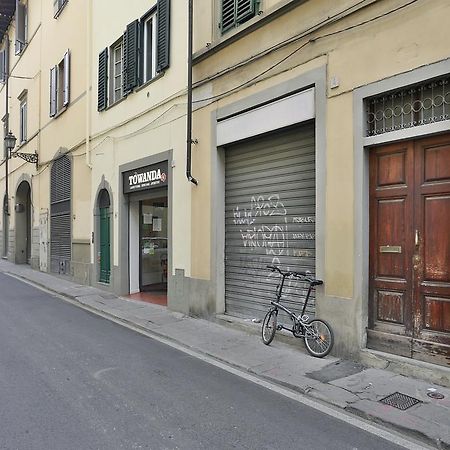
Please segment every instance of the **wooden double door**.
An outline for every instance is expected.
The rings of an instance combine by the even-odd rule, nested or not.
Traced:
[[[368,347],[450,367],[450,134],[431,138],[403,142],[372,149],[370,155],[370,281]]]

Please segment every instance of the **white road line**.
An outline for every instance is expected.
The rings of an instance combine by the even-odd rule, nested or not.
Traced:
[[[23,282],[75,306],[107,319],[120,325],[171,347],[175,349],[221,369],[246,380],[291,399],[360,429],[375,435],[394,444],[405,448],[409,450],[429,450],[435,448],[404,437],[399,434],[379,425],[375,425],[363,419],[358,417],[326,405],[317,400],[313,400],[300,393],[293,391],[263,379],[237,368],[231,366],[201,352],[193,350],[150,331],[144,330],[138,327],[88,306],[82,304],[77,301],[56,293],[30,281],[10,273],[3,272],[4,274]]]

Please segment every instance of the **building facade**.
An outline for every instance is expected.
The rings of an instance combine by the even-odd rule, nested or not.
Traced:
[[[98,95],[91,104],[91,126],[90,159],[92,166],[91,212],[93,219],[93,233],[91,283],[124,295],[148,293],[173,309],[180,309],[183,297],[173,282],[173,274],[178,267],[190,274],[191,236],[191,191],[184,175],[186,120],[186,82],[187,34],[186,7],[163,0],[130,5],[117,2],[116,8],[109,8],[110,2],[101,0],[93,4],[92,23],[97,33],[93,34],[91,76]]]
[[[0,56],[0,74],[10,74],[0,90],[0,105],[5,105],[4,128],[19,139],[10,159],[2,159],[0,182],[4,203],[1,225],[3,254],[16,263],[30,263],[41,270],[67,275],[80,282],[143,299],[146,295],[176,311],[205,316],[224,313],[245,318],[262,318],[278,282],[265,267],[271,263],[288,270],[307,270],[323,281],[305,312],[329,321],[335,332],[335,354],[359,358],[366,348],[448,366],[450,355],[450,53],[447,44],[449,31],[440,24],[450,11],[446,0],[345,0],[337,3],[326,0],[193,0],[193,90],[188,87],[188,4],[165,0],[125,3],[102,0],[91,2],[27,0],[10,2],[11,26],[5,27]],[[304,285],[289,281],[286,303],[299,309]],[[187,131],[189,93],[193,92],[192,142]],[[18,157],[38,154],[37,166]],[[192,147],[192,159],[187,158],[187,139]]]
[[[276,284],[265,266],[272,263],[291,270],[309,270],[324,281],[309,312],[329,321],[335,331],[336,354],[357,355],[366,347],[448,366],[450,353],[450,136],[448,31],[439,27],[440,18],[450,14],[448,2],[409,1],[252,1],[237,3],[225,0],[216,0],[207,7],[200,1],[195,2],[194,107],[194,138],[199,140],[193,156],[193,175],[199,182],[192,193],[192,277],[206,281],[189,301],[205,300],[214,291],[214,310],[247,317],[262,317]],[[299,298],[292,292],[287,301],[298,305]],[[420,40],[412,37],[411,31],[420,29]]]
[[[86,120],[89,90],[87,84],[86,34],[79,34],[78,30],[86,28],[89,2],[70,3],[66,1],[49,2],[37,0],[11,2],[11,21],[4,31],[2,47],[3,84],[1,88],[1,103],[4,107],[4,123],[5,135],[9,130],[18,140],[11,152],[7,170],[5,157],[2,164],[1,189],[5,193],[1,227],[2,232],[3,256],[17,263],[28,263],[40,270],[70,276],[83,283],[89,283],[90,253],[90,217],[86,212],[90,202],[90,170],[86,162]],[[8,194],[6,194],[6,179],[8,179]]]

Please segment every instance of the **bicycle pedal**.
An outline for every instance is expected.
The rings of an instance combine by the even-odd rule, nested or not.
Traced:
[[[277,329],[276,327],[277,330],[282,330],[283,329],[283,325],[277,325]]]

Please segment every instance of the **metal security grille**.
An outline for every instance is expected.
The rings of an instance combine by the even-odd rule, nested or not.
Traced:
[[[274,264],[285,270],[310,270],[314,275],[315,267],[315,149],[314,126],[310,124],[304,126],[255,139],[248,142],[226,147],[225,214],[225,296],[227,313],[252,318],[261,318],[268,308],[270,299],[273,299],[279,276],[267,270],[267,264]],[[292,278],[284,289],[286,306],[298,311],[301,306],[299,294],[305,294],[305,285]],[[314,298],[310,298],[308,314],[314,315]]]
[[[405,410],[421,402],[421,401],[408,395],[396,392],[384,398],[379,401],[385,404],[396,408],[401,410]]]
[[[71,247],[71,160],[66,155],[54,161],[51,170],[50,209],[50,216],[51,220],[50,227],[50,271],[56,273],[70,273]]]
[[[392,92],[367,99],[366,104],[367,128],[366,136],[371,136],[412,127],[438,122],[450,119],[450,75],[442,78],[429,81]]]

